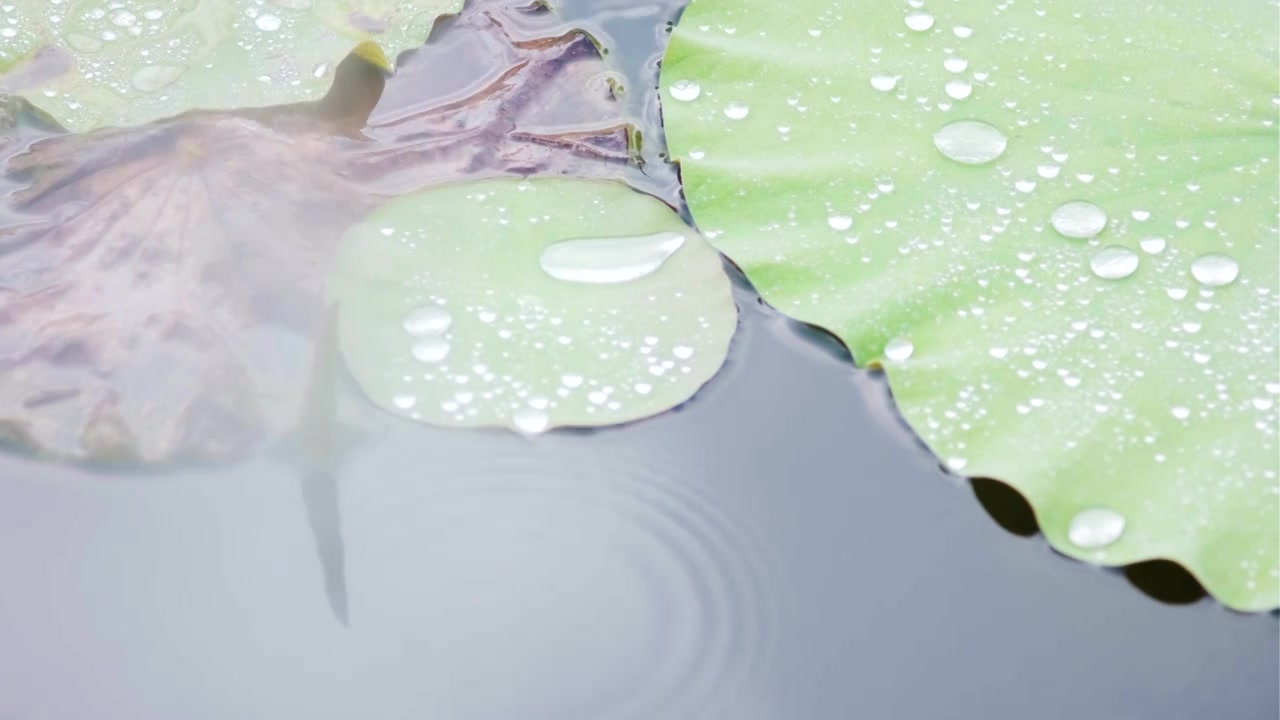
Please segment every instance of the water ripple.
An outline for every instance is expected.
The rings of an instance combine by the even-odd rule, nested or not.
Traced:
[[[499,457],[482,451],[436,460],[428,472],[406,470],[400,452],[378,453],[379,473],[364,466],[358,476],[376,481],[343,484],[344,532],[349,550],[353,627],[377,625],[409,642],[431,644],[414,651],[415,662],[438,654],[442,662],[424,665],[441,711],[485,717],[518,707],[522,716],[605,718],[708,717],[746,700],[769,670],[777,611],[768,552],[726,502],[699,486],[699,468],[684,467],[671,458],[636,458],[566,437],[557,450],[533,445],[518,457]]]

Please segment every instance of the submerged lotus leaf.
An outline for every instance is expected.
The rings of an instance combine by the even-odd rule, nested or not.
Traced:
[[[20,92],[69,128],[80,131],[103,126],[141,124],[194,109],[223,109],[257,107],[320,99],[333,82],[333,67],[358,45],[381,62],[424,42],[438,16],[459,9],[461,0],[199,0],[88,2],[72,0],[58,4],[43,0],[18,0],[0,7],[0,73],[9,65],[10,78],[0,77],[0,92]]]
[[[342,247],[331,293],[339,308],[339,345],[348,367],[368,397],[388,411],[423,422],[462,426],[503,426],[534,434],[552,427],[610,425],[655,415],[687,400],[720,369],[736,326],[737,311],[719,255],[663,203],[617,183],[537,178],[493,180],[445,186],[390,201],[349,232]]]
[[[1225,605],[1246,610],[1280,605],[1280,490],[1277,479],[1278,325],[1276,6],[1272,3],[1211,4],[1182,0],[1135,4],[1095,0],[967,1],[929,4],[694,0],[682,18],[663,63],[664,117],[695,221],[746,273],[767,300],[786,313],[836,332],[863,364],[884,365],[903,416],[947,465],[958,472],[1004,480],[1028,497],[1052,546],[1074,557],[1109,565],[1166,557],[1187,566]]]
[[[341,233],[373,204],[348,185],[329,159],[330,138],[293,130],[288,136],[250,119],[209,117],[182,123],[78,136],[33,129],[20,135],[29,143],[7,161],[0,183],[7,203],[0,205],[0,439],[42,456],[75,461],[147,462],[231,459],[294,424],[310,366],[310,340],[323,318],[323,279],[328,258]]]
[[[311,370],[314,340],[321,321],[324,278],[340,235],[387,195],[456,178],[537,173],[644,177],[628,165],[624,119],[599,116],[609,99],[565,69],[602,67],[590,40],[557,26],[542,14],[476,2],[385,86],[382,72],[354,54],[334,68],[335,85],[320,101],[232,113],[196,111],[162,123],[72,135],[23,99],[0,96],[0,443],[49,457],[78,461],[156,462],[234,458],[294,428]],[[422,87],[426,69],[460,52],[486,59],[469,73],[436,72],[426,92],[408,92],[402,86]],[[551,96],[568,100],[583,113],[550,123],[529,123],[524,113]]]

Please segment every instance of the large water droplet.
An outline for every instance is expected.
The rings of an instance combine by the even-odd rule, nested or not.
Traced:
[[[944,88],[947,95],[953,99],[958,100],[966,99],[972,92],[972,85],[969,81],[962,79],[954,79],[947,82]]]
[[[919,12],[915,12],[906,16],[905,21],[906,26],[910,29],[917,32],[923,32],[932,28],[934,24],[935,20],[931,14]]]
[[[265,13],[258,16],[255,21],[255,25],[260,29],[267,32],[273,32],[280,29],[282,22],[278,16],[271,14]]]
[[[828,216],[828,224],[833,230],[842,231],[848,230],[852,226],[853,220],[852,216],[841,214],[832,214]]]
[[[429,335],[416,341],[412,348],[412,354],[418,360],[425,363],[436,363],[441,361],[449,354],[450,346],[449,341],[439,335]]]
[[[914,346],[912,342],[905,338],[895,338],[886,343],[884,350],[884,354],[887,359],[894,362],[902,362],[910,358],[914,351]]]
[[[1215,253],[1209,253],[1196,258],[1191,265],[1191,273],[1196,280],[1205,286],[1221,286],[1230,284],[1235,281],[1239,273],[1239,265],[1234,259],[1226,255]]]
[[[446,310],[437,306],[424,306],[413,311],[404,319],[403,324],[405,331],[414,336],[423,336],[444,333],[450,326],[452,322],[452,315]]]
[[[1094,237],[1105,228],[1107,221],[1107,215],[1101,208],[1092,203],[1081,201],[1073,201],[1061,205],[1052,213],[1051,220],[1052,225],[1057,232],[1066,237],[1076,239],[1085,239]]]
[[[589,283],[618,283],[632,281],[653,273],[685,243],[685,236],[677,232],[663,232],[650,235],[566,240],[547,247],[542,253],[539,260],[542,269],[553,278],[572,282]]]
[[[897,82],[897,76],[882,74],[876,74],[871,77],[870,81],[873,88],[882,92],[887,92],[893,90]]]
[[[1110,545],[1119,539],[1124,532],[1126,521],[1123,515],[1106,508],[1091,508],[1082,511],[1072,518],[1068,530],[1068,538],[1072,544],[1085,549],[1097,549]]]
[[[183,74],[184,69],[180,67],[164,65],[149,65],[139,69],[133,73],[130,79],[131,84],[138,90],[144,92],[153,92],[162,88],[177,80]]]
[[[1164,251],[1166,247],[1166,239],[1159,237],[1149,237],[1141,240],[1139,244],[1141,249],[1148,254],[1158,254]]]
[[[686,79],[683,79],[674,81],[669,88],[669,94],[678,101],[687,102],[695,100],[700,96],[701,88],[697,82]]]
[[[993,161],[1003,153],[1007,146],[1007,138],[995,127],[984,122],[973,120],[962,120],[946,124],[933,135],[935,147],[945,156],[952,160],[966,164],[983,164]]]
[[[968,61],[962,58],[953,56],[944,59],[943,64],[945,70],[954,73],[959,73],[964,71],[968,66]]]
[[[1095,275],[1103,279],[1114,280],[1122,279],[1131,275],[1135,272],[1139,264],[1139,258],[1134,252],[1121,246],[1113,245],[1100,250],[1090,259],[1090,268]]]
[[[730,102],[724,109],[725,116],[733,120],[743,120],[749,113],[749,107],[745,104],[738,102]]]
[[[520,432],[528,434],[536,434],[544,432],[549,424],[549,418],[546,412],[540,409],[529,407],[518,410],[512,417],[513,423]]]

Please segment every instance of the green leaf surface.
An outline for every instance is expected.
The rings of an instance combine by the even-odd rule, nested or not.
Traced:
[[[1280,489],[1277,485],[1278,306],[1277,173],[1277,11],[1273,2],[1208,3],[1179,0],[1137,3],[1079,0],[848,3],[829,0],[693,0],[677,28],[663,64],[664,117],[694,217],[707,236],[740,265],[767,300],[788,314],[835,331],[863,364],[884,365],[903,416],[945,463],[957,472],[1006,480],[1029,499],[1052,546],[1071,556],[1109,566],[1166,557],[1188,567],[1218,599],[1234,608],[1257,610],[1280,605]]]
[[[10,81],[0,77],[0,92],[19,92],[72,130],[81,131],[103,126],[141,124],[194,109],[226,109],[267,106],[320,99],[332,83],[334,66],[362,42],[373,41],[390,57],[423,43],[439,15],[460,9],[462,0],[177,0],[170,1],[118,0],[108,3],[71,0],[58,4],[43,0],[18,0],[0,7],[0,72],[12,64]]]
[[[531,434],[554,427],[611,425],[654,415],[686,401],[720,369],[736,326],[737,311],[719,255],[663,203],[616,183],[542,178],[493,180],[444,186],[390,201],[349,232],[342,246],[331,293],[338,306],[338,344],[348,367],[368,397],[385,409],[408,418],[441,425],[510,427]]]

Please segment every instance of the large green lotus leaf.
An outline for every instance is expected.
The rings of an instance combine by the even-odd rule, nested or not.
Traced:
[[[664,61],[662,84],[666,127],[694,217],[704,233],[743,268],[765,298],[784,312],[835,331],[863,364],[884,365],[902,413],[927,444],[955,471],[1005,480],[1028,497],[1052,546],[1071,556],[1107,565],[1168,557],[1190,569],[1226,605],[1247,610],[1280,605],[1280,490],[1277,486],[1277,298],[1277,9],[1267,2],[1039,0],[916,3],[744,0],[694,0],[681,20]]]
[[[341,249],[331,293],[338,304],[338,342],[348,367],[369,398],[392,413],[431,423],[462,426],[505,426],[533,434],[555,426],[595,426],[622,423],[665,411],[687,400],[720,369],[737,322],[736,306],[719,255],[663,203],[617,183],[547,178],[494,180],[444,186],[391,201],[349,232]]]
[[[72,130],[82,131],[101,126],[140,124],[194,109],[225,109],[267,106],[320,99],[332,83],[335,64],[364,41],[375,41],[388,57],[422,44],[439,15],[458,10],[462,0],[117,0],[105,3],[97,0],[16,0],[0,6],[0,73],[10,64],[18,77],[9,88],[0,77],[0,91],[19,92]]]

